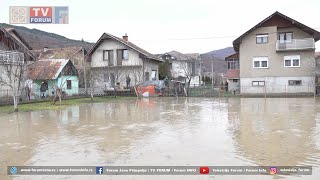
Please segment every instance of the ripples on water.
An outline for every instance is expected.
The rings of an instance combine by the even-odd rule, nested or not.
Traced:
[[[226,165],[263,165],[267,166],[288,165],[292,166],[301,165],[311,165],[315,167],[313,176],[304,177],[304,179],[317,179],[320,175],[319,171],[320,161],[320,100],[310,98],[291,98],[287,99],[277,98],[266,99],[260,98],[231,98],[227,99],[209,98],[159,98],[122,101],[75,106],[63,110],[17,113],[0,116],[0,164],[3,170],[8,165],[105,165],[209,165],[213,166]],[[262,179],[283,178],[294,179],[300,177],[292,177],[266,176]],[[212,178],[214,177],[183,177],[193,179]],[[36,177],[41,178],[60,179],[56,177]],[[136,179],[149,179],[141,176]],[[217,178],[230,179],[226,176]],[[156,179],[165,177],[153,177]],[[116,179],[122,177],[112,177]]]

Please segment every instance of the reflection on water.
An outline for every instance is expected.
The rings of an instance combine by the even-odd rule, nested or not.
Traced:
[[[42,176],[32,177],[5,177],[6,165],[37,165],[41,166],[52,165],[90,165],[94,166],[103,165],[208,165],[215,166],[224,165],[228,166],[233,165],[292,165],[314,165],[313,175],[302,179],[318,179],[320,175],[320,100],[309,98],[290,98],[286,99],[276,98],[265,99],[261,98],[231,98],[227,99],[209,98],[160,98],[158,99],[141,99],[92,104],[71,107],[63,110],[17,113],[0,116],[0,179],[124,179],[129,177],[78,177],[46,177]],[[226,179],[236,178],[233,176],[193,176],[186,177],[167,176],[163,177],[152,177],[152,179],[209,179],[213,178]],[[299,179],[300,177],[264,176],[259,179]],[[134,176],[129,179],[151,179],[147,176]],[[250,177],[239,176],[235,179],[256,179],[258,176]]]

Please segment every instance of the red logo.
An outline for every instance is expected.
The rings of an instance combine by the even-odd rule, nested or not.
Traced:
[[[208,174],[209,172],[209,167],[200,167],[200,174]]]
[[[52,17],[52,7],[30,7],[30,17]]]

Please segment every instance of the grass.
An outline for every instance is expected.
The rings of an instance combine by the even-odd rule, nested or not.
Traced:
[[[93,97],[95,98],[92,102],[90,98],[82,98],[74,99],[62,100],[62,102],[60,106],[58,100],[55,105],[51,104],[53,103],[52,101],[40,102],[34,102],[21,104],[18,106],[19,112],[39,111],[40,110],[52,110],[63,109],[67,107],[84,104],[93,103],[105,102],[113,100],[122,100],[135,99],[135,97],[120,97],[118,96],[117,98],[106,96],[102,96],[98,97]],[[8,105],[4,106],[0,106],[0,115],[12,113],[14,112],[13,105]]]

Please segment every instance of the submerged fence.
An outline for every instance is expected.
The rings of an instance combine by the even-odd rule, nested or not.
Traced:
[[[187,88],[178,86],[170,86],[157,91],[157,95],[164,96],[185,97],[187,93],[189,97],[231,97],[235,96],[248,97],[286,97],[309,96],[320,96],[320,85],[314,86],[315,85],[301,86],[242,86],[235,89],[229,89],[229,87],[223,86],[218,86],[207,85],[203,86],[190,86],[189,91]],[[65,99],[80,97],[89,97],[92,91],[94,96],[114,96],[115,94],[113,89],[107,89],[104,85],[99,87],[89,88],[78,88],[78,93],[72,95],[64,93],[62,98]],[[55,97],[53,92],[49,92],[47,91],[44,95],[40,92],[39,88],[31,89],[29,96],[24,88],[21,93],[19,98],[20,102],[24,102],[36,100],[45,100],[52,99]],[[4,90],[0,90],[0,105],[13,104],[12,91],[8,89]],[[117,89],[116,94],[118,96],[137,96],[133,87],[128,89]],[[62,91],[66,91],[63,88]]]

